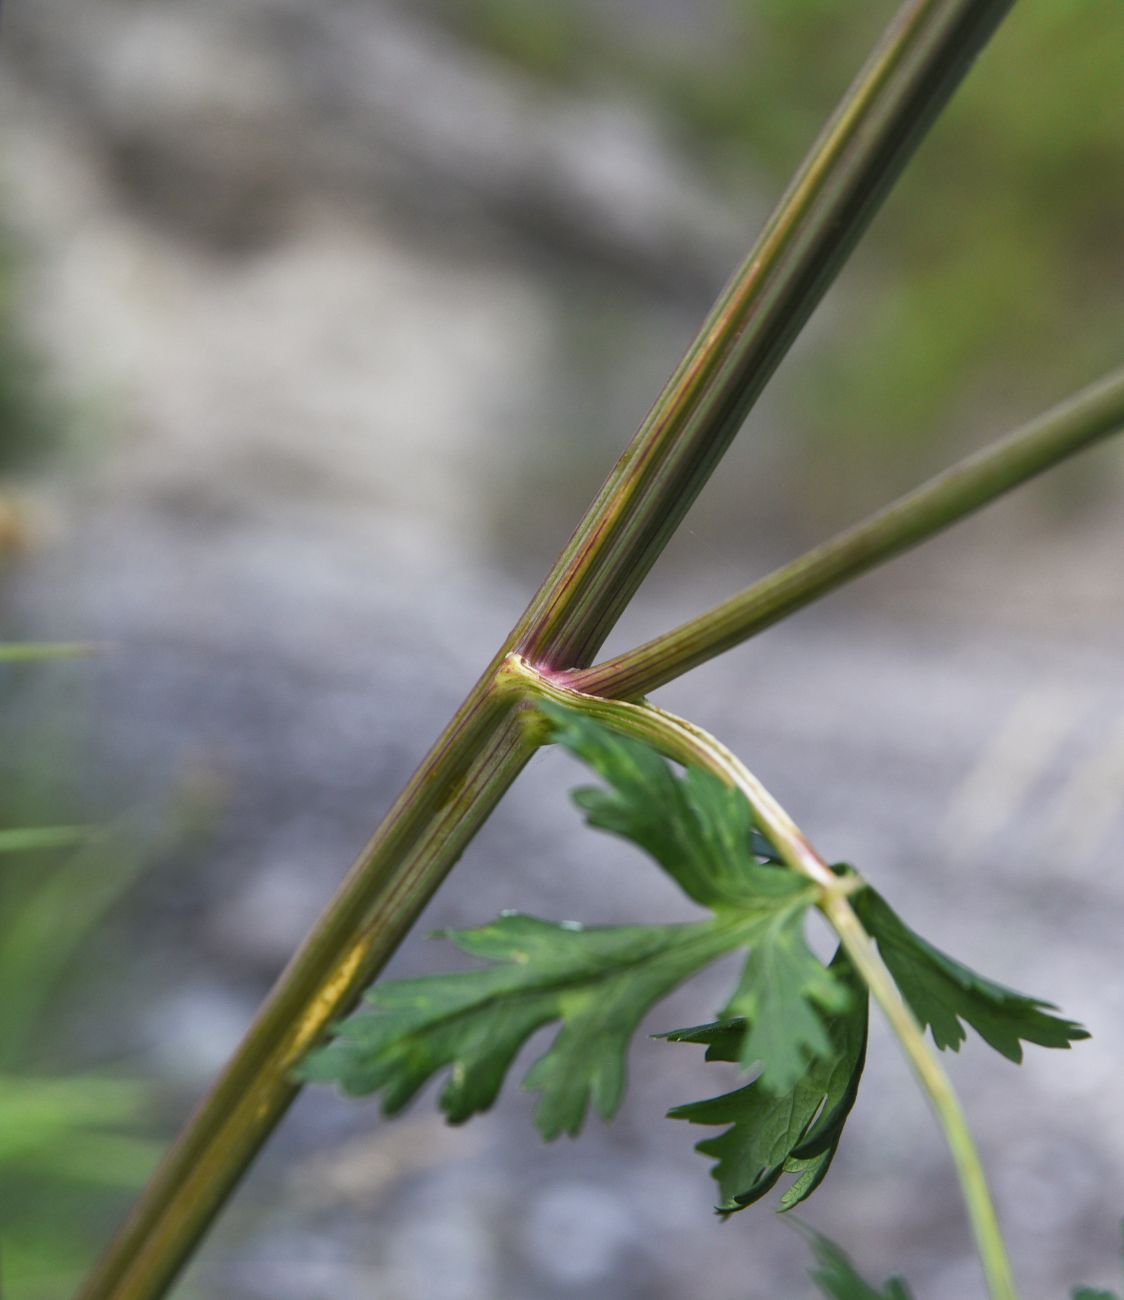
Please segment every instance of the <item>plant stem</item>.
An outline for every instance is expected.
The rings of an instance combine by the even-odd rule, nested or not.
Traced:
[[[153,1176],[133,1210],[79,1293],[83,1300],[147,1300],[163,1293],[295,1096],[291,1069],[333,1020],[344,1014],[414,923],[424,904],[534,750],[511,718],[510,704],[490,685],[476,687],[403,792],[326,910],[280,977],[234,1055]]]
[[[955,1092],[935,1050],[905,1003],[869,935],[859,921],[847,897],[837,893],[826,895],[821,907],[854,964],[889,1021],[940,1124],[954,1160],[991,1300],[1017,1300],[1014,1276],[979,1153]]]
[[[622,734],[646,742],[678,763],[706,768],[728,784],[742,790],[761,827],[783,857],[787,865],[828,891],[850,887],[835,875],[773,796],[734,754],[709,733],[682,718],[649,703],[637,704],[581,693],[563,680],[563,675],[542,673],[517,655],[511,655],[505,663],[500,679],[516,694],[533,699],[537,697],[582,711]],[[536,717],[527,724],[537,737],[542,734]]]
[[[506,646],[549,669],[580,668],[588,665],[689,508],[781,360],[880,205],[896,177],[1013,0],[908,0],[900,9],[824,129],[751,251],[737,270],[630,445],[617,464]]]
[[[290,1068],[333,1020],[346,1013],[412,927],[418,914],[531,753],[534,745],[512,717],[513,701],[498,689],[500,670],[512,650],[551,668],[587,666],[728,445],[748,411],[912,152],[1013,0],[908,0],[849,90],[762,234],[510,636],[388,814],[276,985],[226,1068],[190,1120],[79,1294],[82,1300],[153,1300],[164,1293],[293,1099]]]
[[[724,745],[702,728],[650,704],[635,704],[587,695],[547,678],[514,655],[505,670],[512,680],[520,682],[530,694],[586,713],[625,735],[644,741],[679,762],[705,768],[744,794],[758,824],[789,867],[821,886],[819,905],[893,1029],[936,1116],[951,1151],[992,1300],[1017,1300],[1012,1271],[980,1158],[957,1097],[935,1051],[902,998],[891,975],[850,904],[849,895],[863,884],[853,876],[836,876],[787,813],[762,784]]]
[[[727,650],[883,562],[925,540],[1050,467],[1124,428],[1124,372],[1122,368],[1083,390],[1049,412],[985,450],[966,459],[836,537],[777,570],[711,610],[638,647],[588,669],[564,674],[566,683],[588,694],[635,699]]]

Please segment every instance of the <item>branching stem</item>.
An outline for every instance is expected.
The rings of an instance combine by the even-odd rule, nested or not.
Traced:
[[[981,452],[962,461],[856,525],[782,567],[711,610],[638,647],[592,667],[564,675],[567,684],[586,693],[634,700],[736,645],[896,555],[924,541],[1050,467],[1124,428],[1124,367],[1084,389],[1050,411]]]
[[[785,859],[787,865],[829,892],[850,887],[836,876],[777,801],[733,753],[703,729],[648,702],[636,704],[585,694],[532,667],[521,656],[511,655],[505,664],[500,677],[515,692],[576,708],[624,734],[647,743],[677,762],[703,767],[742,791],[753,810],[760,826]],[[528,725],[538,731],[537,715],[533,715]]]
[[[819,906],[884,1014],[900,1043],[944,1133],[955,1164],[991,1300],[1017,1300],[1013,1274],[980,1157],[958,1099],[933,1045],[903,1000],[890,973],[852,907],[848,896],[863,885],[855,875],[836,875],[783,808],[753,774],[722,743],[697,725],[650,704],[608,700],[578,692],[536,671],[515,655],[504,667],[506,680],[534,697],[550,700],[590,715],[620,733],[646,742],[675,761],[705,768],[746,795],[756,821],[788,866],[820,886]]]

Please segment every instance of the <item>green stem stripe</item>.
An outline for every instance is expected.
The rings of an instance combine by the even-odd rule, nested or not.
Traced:
[[[507,647],[550,669],[587,667],[703,486],[775,369],[881,203],[889,187],[1013,0],[913,0],[902,7],[824,130],[758,240],[726,289],[524,616]]]
[[[925,540],[1059,462],[1124,428],[1124,369],[1120,369],[984,451],[966,459],[838,536],[777,570],[711,610],[642,645],[588,669],[561,674],[559,680],[585,693],[634,700],[736,645],[887,560]]]

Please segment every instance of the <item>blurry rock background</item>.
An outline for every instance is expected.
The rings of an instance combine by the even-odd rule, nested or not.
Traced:
[[[2,820],[111,820],[146,867],[76,959],[18,1068],[29,1076],[98,1071],[142,1082],[119,1121],[140,1143],[174,1131],[410,770],[520,610],[893,7],[874,0],[590,0],[252,1],[8,0],[0,27],[0,609],[4,637],[105,641],[98,661],[29,667],[3,675]],[[1117,1222],[1124,1209],[1124,1125],[1118,1103],[1124,985],[1119,959],[1124,709],[1119,553],[1124,534],[1124,458],[1107,447],[661,694],[741,752],[831,856],[855,860],[928,935],[995,977],[1057,1001],[1096,1035],[1070,1055],[1034,1051],[1019,1072],[972,1043],[950,1064],[980,1133],[1029,1300],[1114,1280]],[[889,203],[611,645],[620,647],[686,616],[1119,362],[1124,36],[1118,5],[1023,0]],[[530,1126],[533,1100],[511,1086],[493,1114],[453,1131],[435,1119],[430,1095],[393,1125],[322,1092],[303,1097],[176,1293],[229,1300],[563,1300],[578,1296],[759,1300],[810,1295],[803,1244],[762,1207],[719,1228],[695,1134],[659,1118],[668,1106],[728,1087],[688,1049],[642,1041],[624,1114],[613,1126],[543,1149]],[[959,1300],[980,1290],[947,1157],[891,1043],[878,1031],[859,1104],[833,1176],[807,1216],[848,1246],[871,1275],[905,1271],[924,1300]],[[540,754],[429,909],[427,925],[482,923],[504,906],[601,923],[689,915],[669,887],[625,849],[584,832],[566,800],[567,760]],[[122,1210],[121,1175],[30,1157],[0,1169],[5,1279],[16,1299],[62,1296]],[[28,952],[19,907],[56,868],[43,857],[8,863],[6,941]],[[718,1004],[725,972],[677,994],[651,1028],[695,1021]],[[392,968],[415,974],[447,959],[422,924]],[[17,998],[21,966],[10,959],[4,999]]]

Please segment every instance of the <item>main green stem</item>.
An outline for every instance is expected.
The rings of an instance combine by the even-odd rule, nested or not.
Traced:
[[[516,650],[546,668],[586,668],[711,472],[755,400],[927,129],[1013,0],[909,0],[889,27],[647,418],[510,636],[392,808],[272,991],[231,1061],[200,1105],[80,1292],[81,1300],[153,1300],[166,1291],[295,1095],[291,1067],[334,1019],[345,1013],[409,931],[419,913],[533,750],[496,681],[507,655]]]
[[[623,734],[644,741],[678,762],[705,768],[744,794],[760,827],[788,866],[820,886],[820,907],[894,1031],[944,1133],[955,1164],[991,1300],[1018,1300],[1012,1269],[978,1150],[955,1092],[934,1048],[903,1000],[890,973],[852,907],[848,896],[862,884],[853,878],[836,876],[783,808],[753,774],[717,739],[691,722],[648,704],[636,704],[588,695],[541,674],[514,655],[504,670],[513,689],[582,711]]]
[[[882,563],[929,538],[1020,484],[1124,428],[1124,367],[1084,389],[1034,421],[981,452],[966,459],[841,534],[777,570],[716,607],[673,630],[612,659],[565,675],[566,683],[586,693],[635,700],[727,650]]]
[[[581,668],[589,664],[731,442],[767,382],[968,67],[1011,6],[1014,0],[908,0],[900,9],[824,129],[752,249],[731,280],[529,608],[508,647],[551,669]]]

